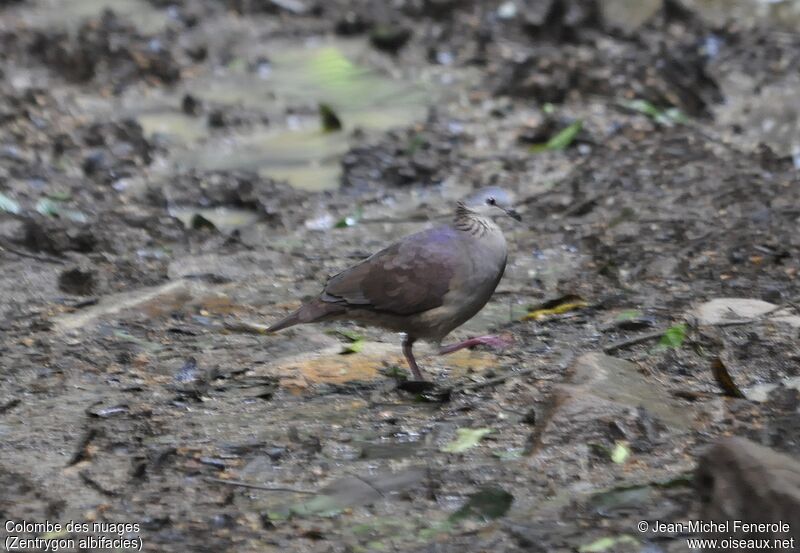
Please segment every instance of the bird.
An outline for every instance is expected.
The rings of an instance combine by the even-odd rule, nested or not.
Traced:
[[[454,216],[449,224],[433,227],[407,236],[330,278],[319,295],[267,329],[268,334],[296,325],[334,320],[347,320],[403,333],[402,350],[413,377],[418,381],[425,380],[413,354],[413,344],[419,339],[440,346],[439,355],[479,345],[501,348],[508,345],[508,340],[492,335],[474,337],[459,343],[441,347],[442,340],[452,331],[476,315],[487,303],[504,274],[508,255],[507,242],[501,229],[493,219],[496,215],[506,215],[520,222],[521,217],[513,207],[513,194],[499,187],[493,186],[477,190],[456,204]]]

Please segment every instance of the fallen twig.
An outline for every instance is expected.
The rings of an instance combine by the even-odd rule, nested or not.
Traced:
[[[626,347],[662,337],[666,333],[668,329],[663,329],[640,335],[627,339],[614,342],[604,347],[603,350],[606,353],[610,353],[619,349],[622,349]]]
[[[501,375],[479,382],[474,383],[453,389],[452,392],[461,392],[481,389],[486,387],[490,387],[504,382],[512,378],[528,375],[541,369],[541,367],[531,367],[518,371],[509,371]]]
[[[509,371],[501,375],[479,382],[459,387],[453,389],[452,393],[476,390],[496,385],[504,382],[508,380],[528,375],[541,370],[541,367],[531,367],[518,371]],[[568,351],[562,358],[558,364],[559,368],[565,368],[572,363],[575,356],[575,351]]]
[[[777,305],[755,317],[743,319],[732,319],[715,322],[708,325],[709,326],[713,326],[720,327],[742,325],[757,322],[762,322],[768,319],[779,311],[791,308],[797,310],[798,308],[796,302],[800,301],[800,296],[789,300],[781,304]]]
[[[34,254],[22,251],[10,246],[4,242],[0,242],[0,249],[16,255],[22,257],[33,259],[38,261],[63,265],[66,263],[64,260],[50,256]]]
[[[209,482],[223,484],[237,487],[241,487],[265,491],[282,492],[312,495],[317,495],[317,492],[284,487],[271,487],[234,480],[229,480],[211,477],[206,477],[205,480]]]
[[[236,320],[238,321],[226,321],[224,324],[224,330],[226,331],[238,333],[262,335],[268,334],[268,326],[249,322]]]

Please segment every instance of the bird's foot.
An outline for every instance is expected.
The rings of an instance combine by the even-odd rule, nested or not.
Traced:
[[[425,380],[404,380],[402,381],[398,381],[397,388],[404,391],[417,394],[420,393],[428,392],[437,388],[437,385],[433,382]]]
[[[458,343],[440,348],[439,355],[445,355],[466,348],[473,348],[479,345],[485,345],[497,349],[503,349],[510,346],[514,343],[513,339],[507,335],[500,336],[490,335],[483,335],[485,336],[474,337]]]

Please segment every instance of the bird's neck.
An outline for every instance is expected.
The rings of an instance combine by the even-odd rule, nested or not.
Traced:
[[[500,230],[496,223],[489,218],[481,215],[465,206],[462,202],[457,203],[454,226],[457,230],[481,237],[488,233],[496,232]]]

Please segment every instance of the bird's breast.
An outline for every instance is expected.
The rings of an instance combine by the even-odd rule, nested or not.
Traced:
[[[507,258],[507,247],[505,239],[500,230],[490,229],[487,233],[481,236],[470,237],[464,245],[465,254],[462,259],[459,270],[455,273],[446,301],[453,303],[458,310],[462,309],[466,312],[477,311],[488,301],[495,289],[504,271]]]
[[[458,260],[441,306],[423,313],[414,320],[414,332],[416,336],[436,341],[440,340],[455,328],[470,319],[482,309],[492,295],[504,272],[507,255],[506,242],[499,228],[495,230],[490,227],[484,235],[470,234],[463,235],[460,241],[453,244],[454,259]]]

